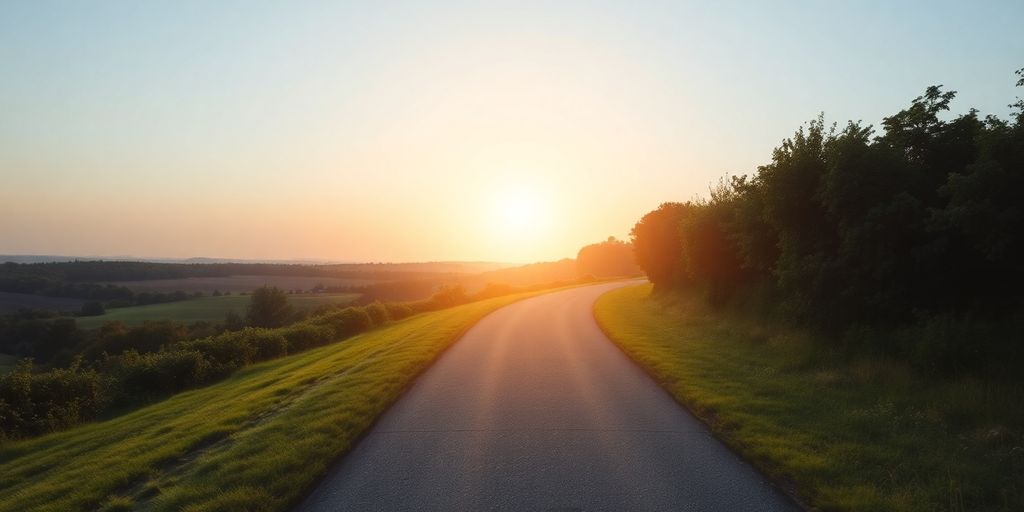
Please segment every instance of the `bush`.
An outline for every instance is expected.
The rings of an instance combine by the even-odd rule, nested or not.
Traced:
[[[295,353],[316,347],[328,344],[333,338],[333,331],[330,327],[313,325],[306,323],[302,324],[296,324],[280,330],[281,334],[287,341],[289,353]]]
[[[464,288],[460,285],[442,285],[431,297],[428,301],[429,307],[433,310],[442,309],[466,303],[469,299]]]
[[[369,314],[361,308],[357,307],[346,307],[346,308],[312,319],[313,325],[327,326],[334,331],[334,338],[345,338],[367,331],[372,325],[372,320]]]
[[[175,346],[185,350],[196,350],[208,358],[218,371],[225,371],[229,373],[235,368],[244,366],[252,363],[255,356],[255,346],[248,340],[246,334],[253,328],[247,328],[240,331],[228,332],[213,337],[183,342]]]
[[[419,313],[408,303],[384,303],[384,306],[388,313],[389,318],[393,321],[404,319]]]
[[[254,361],[262,361],[284,356],[288,353],[288,341],[281,333],[274,331],[250,328],[242,331],[248,341],[254,348]]]
[[[77,358],[69,368],[33,373],[31,360],[23,360],[14,371],[0,377],[0,438],[18,437],[41,434],[70,426],[95,416],[107,402],[109,380],[92,369],[84,370],[80,368],[81,360]]]
[[[384,325],[390,321],[391,319],[388,309],[385,305],[378,301],[377,301],[370,304],[363,306],[363,310],[369,315],[372,327],[378,327]]]
[[[129,403],[142,399],[156,397],[199,386],[212,378],[211,363],[200,351],[193,349],[176,349],[174,350],[140,354],[132,349],[118,356],[108,357],[104,363],[105,369],[114,379],[117,384],[118,402]]]

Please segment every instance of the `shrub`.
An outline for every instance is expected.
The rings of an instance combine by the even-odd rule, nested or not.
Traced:
[[[188,350],[196,350],[203,354],[221,371],[230,371],[236,368],[250,364],[255,358],[255,345],[248,340],[248,334],[253,328],[247,328],[240,331],[228,332],[212,337],[182,342],[175,346]]]
[[[333,339],[333,330],[326,326],[312,325],[308,323],[296,324],[280,330],[281,334],[287,341],[289,353],[294,353],[302,351],[327,344]]]
[[[432,310],[442,309],[466,303],[469,299],[464,288],[460,285],[442,285],[431,297],[428,301]]]
[[[326,326],[334,330],[334,338],[346,338],[364,332],[370,328],[372,324],[372,320],[369,314],[361,308],[355,307],[348,307],[313,319],[314,325]]]
[[[195,387],[211,379],[211,363],[200,351],[193,349],[176,349],[152,353],[139,353],[131,349],[118,356],[108,357],[104,364],[107,372],[114,378],[118,389],[118,400],[122,402],[133,402],[143,398],[151,398]]]
[[[0,438],[7,438],[41,434],[70,426],[92,417],[100,411],[107,402],[109,380],[92,369],[82,370],[80,359],[76,359],[69,368],[35,373],[30,360],[23,360],[14,371],[0,377]]]
[[[388,313],[389,318],[393,321],[404,319],[418,313],[410,303],[406,303],[384,303],[384,306]]]
[[[371,325],[375,327],[381,326],[389,322],[391,319],[387,306],[378,301],[373,302],[373,303],[363,306],[363,310],[369,315],[371,321]]]
[[[279,332],[262,329],[249,328],[241,332],[246,336],[247,341],[253,346],[254,350],[253,361],[262,361],[286,355],[288,351],[288,342],[284,336]]]

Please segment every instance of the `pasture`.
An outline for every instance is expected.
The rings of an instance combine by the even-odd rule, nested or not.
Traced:
[[[250,297],[246,295],[227,295],[229,296],[206,297],[149,305],[110,309],[103,315],[77,318],[78,326],[85,329],[97,328],[109,321],[120,321],[129,326],[141,324],[146,321],[157,320],[168,320],[188,324],[201,321],[221,324],[230,310],[244,316]],[[289,302],[296,311],[310,311],[324,305],[335,304],[347,304],[357,298],[359,294],[289,294]]]

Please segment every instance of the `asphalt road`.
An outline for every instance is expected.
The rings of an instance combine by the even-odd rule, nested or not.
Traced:
[[[700,422],[677,403],[603,335],[592,318],[592,304],[599,295],[625,283],[612,283],[560,291],[515,303],[487,316],[448,350],[378,422],[353,450],[335,466],[299,509],[305,511],[368,510],[391,511],[466,511],[489,510],[530,511],[758,511],[797,510],[796,506],[767,482],[759,473],[714,438]]]

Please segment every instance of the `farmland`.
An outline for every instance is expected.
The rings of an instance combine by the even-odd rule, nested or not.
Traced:
[[[109,321],[120,321],[129,326],[141,324],[149,320],[169,320],[186,324],[203,321],[214,323],[223,323],[226,314],[231,311],[243,316],[249,301],[249,295],[226,295],[228,296],[203,297],[181,301],[124,308],[110,309],[103,315],[77,318],[77,322],[80,327],[87,329],[96,328]],[[296,311],[310,311],[324,305],[349,303],[359,296],[356,294],[298,294],[289,296],[289,302]]]

